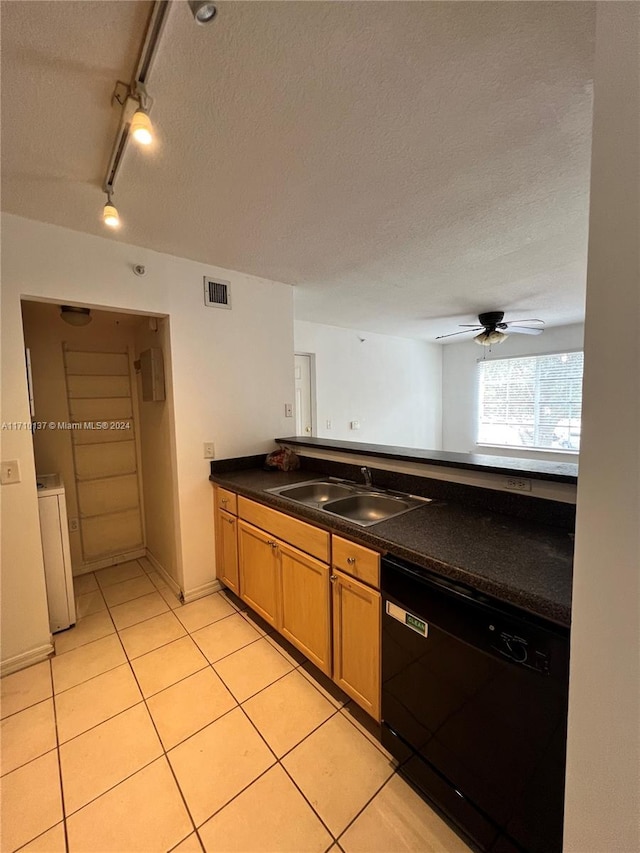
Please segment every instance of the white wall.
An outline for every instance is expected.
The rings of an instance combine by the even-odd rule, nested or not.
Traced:
[[[583,349],[584,326],[579,324],[548,328],[540,336],[512,335],[489,353],[469,340],[443,346],[443,450],[469,452],[543,460],[577,462],[577,455],[554,452],[529,451],[522,449],[494,448],[476,445],[476,437],[478,409],[477,362],[485,355],[486,359],[533,355]]]
[[[430,449],[441,449],[441,347],[419,340],[389,336],[303,321],[295,321],[295,352],[316,353],[317,436],[326,438]],[[360,421],[360,430],[350,430],[349,423],[354,420]],[[332,423],[332,429],[325,428],[328,418]]]
[[[565,850],[574,853],[636,853],[640,848],[640,601],[640,541],[637,522],[640,517],[640,351],[638,328],[640,317],[640,260],[638,250],[640,227],[640,76],[637,69],[640,52],[640,4],[611,2],[597,4],[593,142],[586,316],[583,427],[578,494],[574,575],[565,838]]]
[[[203,459],[203,441],[214,440],[218,458],[270,450],[273,437],[291,431],[291,422],[283,417],[285,402],[293,402],[293,318],[291,287],[105,239],[4,214],[2,220],[2,421],[29,422],[20,303],[21,296],[107,308],[120,308],[147,314],[167,314],[170,318],[174,387],[176,472],[179,495],[179,546],[185,589],[196,590],[214,579],[212,504],[208,462]],[[49,636],[38,520],[33,448],[28,430],[2,431],[2,458],[20,460],[22,483],[2,487],[2,654],[4,662],[47,643]],[[203,275],[220,275],[231,282],[233,311],[203,307]],[[142,279],[132,274],[132,264],[145,264],[148,273]]]
[[[155,324],[155,329],[151,328],[148,320],[142,320],[134,332],[135,359],[139,359],[141,352],[152,347],[162,350],[165,375],[165,401],[144,401],[142,391],[142,375],[138,372],[137,379],[141,466],[144,500],[145,535],[147,551],[174,580],[178,586],[183,587],[183,579],[177,556],[177,544],[180,532],[175,520],[179,509],[174,500],[176,495],[175,454],[172,449],[175,430],[169,320],[161,317]]]

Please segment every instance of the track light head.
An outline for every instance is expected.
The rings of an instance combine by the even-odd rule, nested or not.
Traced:
[[[102,218],[105,225],[112,229],[117,229],[120,225],[120,221],[118,212],[112,201],[111,194],[108,194],[106,203],[103,209]]]
[[[209,0],[188,0],[188,4],[197,24],[202,25],[209,23],[217,16],[217,9],[214,3]]]
[[[153,130],[151,122],[147,113],[140,107],[134,114],[131,121],[130,129],[133,139],[141,145],[150,145],[153,141]]]

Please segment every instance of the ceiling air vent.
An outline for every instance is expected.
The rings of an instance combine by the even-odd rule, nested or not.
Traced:
[[[204,277],[204,301],[206,306],[213,307],[231,309],[230,298],[230,282],[222,280],[218,280],[207,277]]]

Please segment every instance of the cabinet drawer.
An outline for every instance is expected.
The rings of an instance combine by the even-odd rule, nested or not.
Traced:
[[[220,487],[215,487],[214,503],[215,507],[234,514],[237,514],[237,495],[234,493]]]
[[[335,535],[332,536],[333,549],[332,565],[378,589],[380,585],[380,555],[376,552]]]
[[[283,540],[324,562],[329,563],[329,533],[304,522],[298,520],[243,497],[239,497],[238,502],[238,513],[241,518]]]

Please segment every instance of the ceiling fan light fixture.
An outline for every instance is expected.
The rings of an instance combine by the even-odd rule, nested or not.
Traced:
[[[204,25],[213,21],[217,14],[217,9],[214,3],[209,0],[188,0],[188,4],[197,24]]]
[[[148,114],[140,107],[133,115],[130,128],[133,139],[140,144],[145,146],[150,145],[153,141],[153,128]]]
[[[63,321],[72,326],[84,326],[89,324],[92,320],[91,313],[89,308],[64,305],[60,306],[60,316]]]
[[[486,330],[474,337],[474,342],[479,345],[486,346],[490,346],[494,344],[498,344],[504,342],[509,336],[497,330]]]

